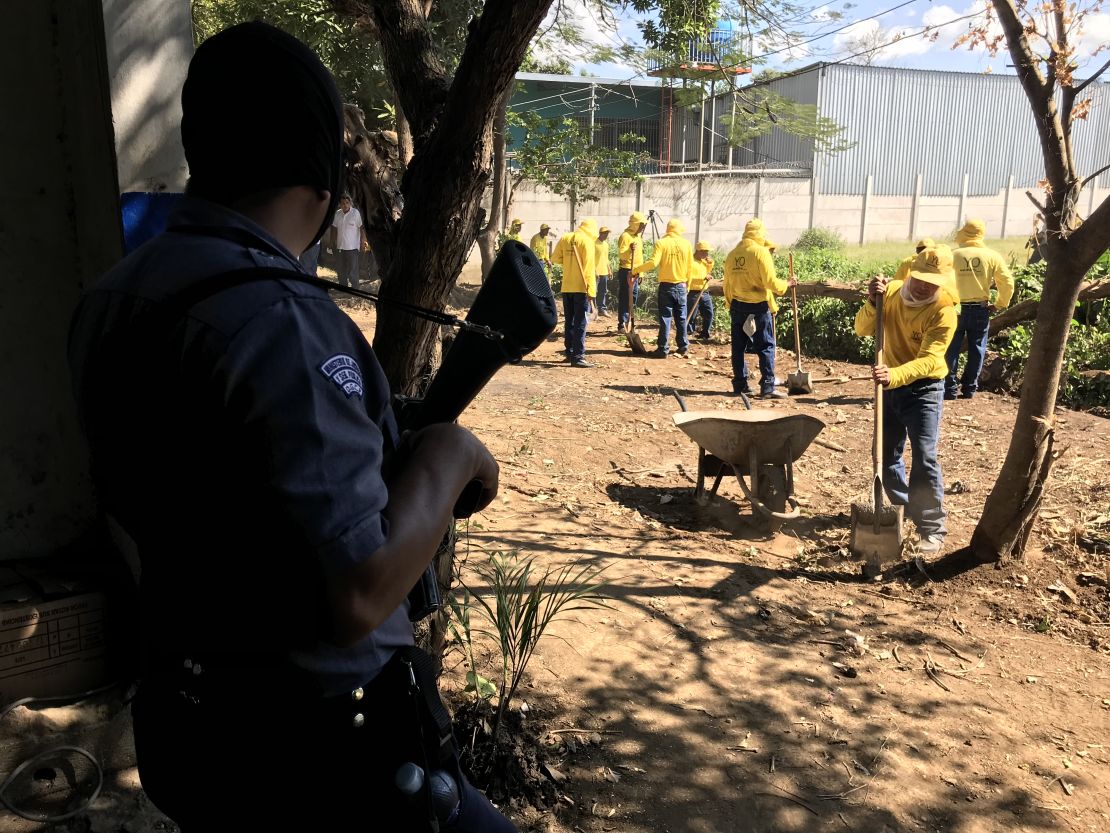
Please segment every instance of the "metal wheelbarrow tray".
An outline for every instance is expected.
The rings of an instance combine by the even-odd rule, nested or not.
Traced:
[[[793,465],[826,426],[821,419],[802,413],[781,414],[768,410],[746,411],[685,411],[673,415],[673,422],[699,446],[699,456],[696,498],[701,505],[707,502],[705,479],[708,474],[715,478],[709,494],[716,494],[728,466],[735,475],[745,496],[752,505],[754,516],[775,532],[784,522],[801,516],[794,494]]]

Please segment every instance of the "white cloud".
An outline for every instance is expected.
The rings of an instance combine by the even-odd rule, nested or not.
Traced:
[[[984,3],[978,2],[959,10],[947,5],[932,6],[922,16],[920,22],[901,27],[883,28],[879,20],[862,21],[834,37],[834,50],[839,57],[882,43],[890,44],[877,51],[877,61],[886,62],[933,53],[940,62],[942,54],[953,48],[956,40],[974,26],[983,24]],[[1081,63],[1099,46],[1110,42],[1110,13],[1091,14],[1073,34],[1073,39],[1078,49]],[[1002,34],[1001,26],[993,18],[988,27],[989,39]],[[982,57],[986,60],[990,56],[983,50]],[[920,32],[925,27],[929,27],[927,32]]]

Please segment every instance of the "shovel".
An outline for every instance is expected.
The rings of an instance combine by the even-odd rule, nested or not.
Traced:
[[[901,558],[902,548],[903,506],[883,505],[884,497],[881,466],[883,411],[883,387],[877,381],[874,386],[875,391],[873,444],[872,449],[873,478],[871,493],[851,505],[850,552],[864,559],[864,574],[875,578],[882,573],[882,564]],[[883,296],[879,295],[876,301],[876,365],[884,364]]]
[[[796,371],[787,376],[787,387],[789,395],[808,394],[813,394],[813,387],[809,372],[802,371],[800,347],[800,333],[796,286],[791,286],[793,314],[793,321],[796,361]],[[794,279],[793,256],[790,252],[789,259],[789,278]]]

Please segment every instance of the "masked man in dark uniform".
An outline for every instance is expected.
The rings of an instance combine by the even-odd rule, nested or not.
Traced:
[[[253,22],[222,32],[197,49],[183,92],[182,138],[190,168],[190,185],[167,230],[119,263],[81,301],[70,334],[70,362],[101,504],[134,540],[141,560],[142,679],[133,707],[139,770],[145,792],[186,832],[222,830],[511,831],[515,828],[463,779],[426,657],[414,649],[407,597],[433,556],[464,487],[476,479],[484,487],[472,510],[486,506],[497,492],[498,466],[480,441],[457,425],[439,424],[399,438],[386,379],[367,340],[324,290],[307,282],[297,257],[317,242],[331,221],[341,189],[343,118],[334,80],[305,45],[267,25]]]

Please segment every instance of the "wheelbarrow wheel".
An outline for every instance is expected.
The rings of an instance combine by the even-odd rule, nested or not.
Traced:
[[[789,508],[788,502],[787,479],[784,467],[775,465],[761,465],[760,469],[758,498],[767,508],[778,513],[786,513]],[[772,533],[777,532],[783,524],[785,519],[774,515],[765,514],[756,512],[760,516],[766,529]]]

